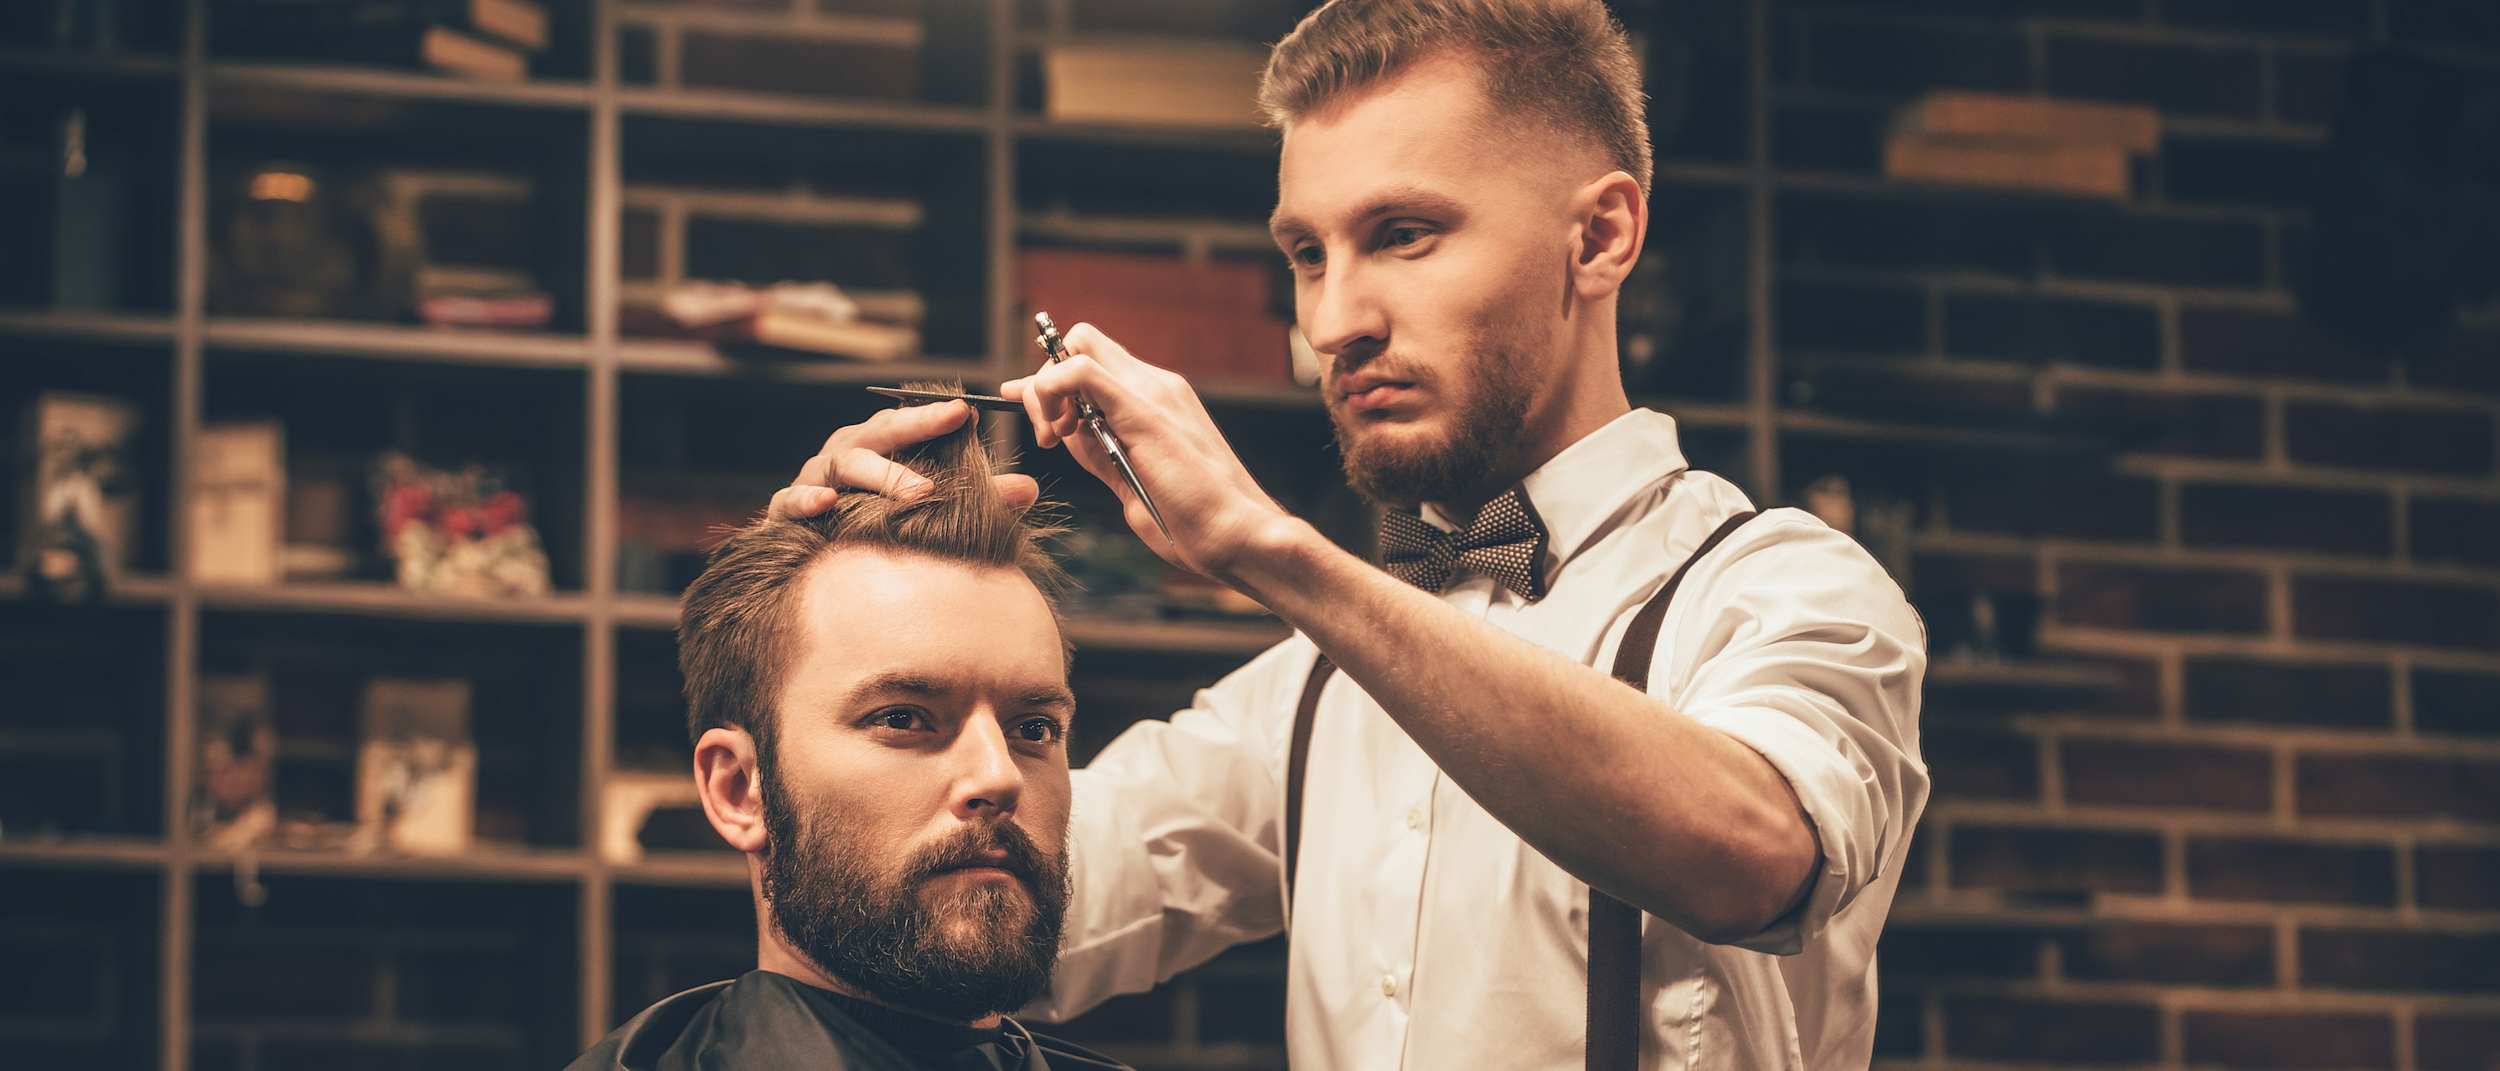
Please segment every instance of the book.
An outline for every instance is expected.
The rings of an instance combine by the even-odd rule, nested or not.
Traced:
[[[269,584],[280,579],[286,499],[282,426],[273,421],[212,424],[201,428],[195,441],[187,512],[190,569],[193,580],[212,583]]]
[[[1048,47],[1043,58],[1047,118],[1059,121],[1092,121],[1247,128],[1259,124],[1256,102],[1257,86],[1267,60],[1266,48],[1209,42],[1203,45],[1159,44],[1149,46],[1108,43],[1065,44]]]
[[[527,78],[530,43],[504,36],[505,30],[532,36],[530,2],[519,0],[231,0],[213,6],[212,38],[221,50],[290,60],[361,63],[435,70],[488,80],[515,81]],[[543,41],[546,32],[541,8],[534,36]]]
[[[356,780],[357,849],[426,854],[456,854],[470,847],[474,826],[477,750],[469,734],[471,689],[468,681],[455,678],[412,679],[376,678],[364,688]]]
[[[528,78],[528,59],[523,53],[480,37],[442,26],[428,26],[419,31],[417,55],[424,64],[438,70],[485,80],[518,82]]]
[[[1094,324],[1140,359],[1198,382],[1285,384],[1294,382],[1289,326],[1269,313],[1272,281],[1267,263],[1234,259],[1200,259],[1082,249],[1045,248],[1020,251],[1017,263],[1017,291],[1025,323],[1034,311],[1051,311],[1064,325],[1080,321]]]
[[[277,743],[268,679],[259,675],[211,675],[201,676],[196,693],[199,706],[197,770],[191,811],[196,837],[211,849],[229,850],[248,846],[269,837],[278,828],[273,788]]]
[[[1927,94],[1904,111],[1898,127],[1908,133],[1973,138],[2005,138],[2117,147],[2133,154],[2158,152],[2161,126],[2158,112],[2150,106],[2076,101],[2027,96],[1963,91],[1945,91]]]
[[[532,51],[544,50],[549,43],[549,19],[544,6],[531,0],[416,0],[411,6],[420,17],[447,23],[457,23],[509,45]]]
[[[141,406],[132,401],[104,395],[55,391],[38,394],[29,402],[24,424],[24,456],[28,461],[21,515],[19,565],[43,592],[74,601],[99,595],[128,565],[137,495],[135,441],[143,421]]]
[[[766,346],[874,361],[888,361],[906,358],[919,350],[919,332],[909,327],[857,320],[833,321],[768,309],[755,315],[713,325],[705,334],[717,342]]]
[[[1885,173],[1888,177],[1989,187],[2116,198],[2126,198],[2131,188],[2130,159],[2125,149],[2113,144],[2080,144],[2017,139],[1998,139],[1895,133],[1885,144]]]

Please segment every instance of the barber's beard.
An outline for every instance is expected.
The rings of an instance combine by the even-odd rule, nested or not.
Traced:
[[[1008,823],[967,827],[962,834],[916,853],[898,868],[881,868],[875,852],[820,809],[802,817],[776,784],[763,795],[769,843],[763,885],[773,923],[790,946],[825,972],[885,1004],[961,1023],[1022,1006],[1045,990],[1054,969],[1069,890],[1066,853],[1047,859],[1020,828]],[[1008,854],[1001,866],[1017,879],[1012,884],[981,880],[946,892],[924,889],[930,878],[995,850]]]
[[[1329,412],[1346,476],[1354,491],[1377,506],[1409,507],[1426,502],[1441,504],[1481,503],[1504,490],[1490,485],[1509,465],[1524,438],[1529,402],[1536,389],[1525,345],[1489,326],[1470,333],[1465,361],[1445,364],[1429,383],[1437,397],[1452,406],[1437,437],[1393,440],[1364,427],[1365,418],[1345,413],[1342,403],[1331,397]]]

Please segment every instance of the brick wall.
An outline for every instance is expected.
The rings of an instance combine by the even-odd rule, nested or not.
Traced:
[[[2290,296],[2308,241],[2305,205],[2343,62],[2357,43],[2415,42],[2500,82],[2500,5],[2475,2],[2146,0],[1827,0],[1782,4],[1774,16],[1774,154],[1787,171],[1777,194],[1777,323],[1784,380],[1831,365],[1856,381],[1916,383],[1920,404],[1889,416],[1926,427],[1971,428],[2012,406],[2025,420],[2105,441],[2104,449],[1966,463],[1883,440],[1862,444],[1881,466],[1929,464],[1909,485],[1921,508],[1911,588],[1934,615],[1938,592],[1980,588],[2041,595],[2040,657],[2105,667],[2118,683],[2080,696],[2039,698],[2003,681],[1933,680],[1923,737],[1936,792],[1883,947],[1879,1065],[2500,1069],[2500,394],[2500,308],[2474,311],[2440,356],[2409,360],[2337,344],[2304,325]],[[1881,118],[1902,98],[1943,86],[2155,104],[2166,119],[2162,150],[2125,204],[1916,191],[1873,178]],[[1852,454],[1822,442],[1783,451],[1790,487],[1817,474],[1794,465]]]
[[[2037,661],[1970,668],[1939,649],[1922,734],[1936,790],[1883,945],[1878,1066],[2500,1069],[2500,322],[2500,305],[2473,310],[2439,355],[2409,360],[2334,343],[2303,323],[2291,295],[2308,246],[2307,198],[2347,56],[2369,43],[2415,44],[2500,82],[2500,4],[2472,0],[1776,0],[1759,55],[1744,54],[1740,0],[1622,4],[1627,21],[1664,33],[1691,19],[1703,72],[1734,79],[1767,61],[1773,331],[1780,393],[1779,488],[1748,489],[1783,502],[1825,472],[1917,506],[1908,585],[1940,634],[1971,590],[2038,597]],[[1898,104],[1932,88],[1970,88],[2155,105],[2166,133],[2126,203],[1908,187],[1879,177],[1884,123]],[[1146,1066],[1207,1067],[1274,1063],[1277,950],[1265,945],[1083,1019],[1073,1033]],[[1700,114],[1662,161],[1726,162],[1734,117]],[[1261,1010],[1239,1034],[1209,1026],[1230,1001]],[[1703,87],[1697,108],[1744,101],[1742,85]],[[1661,189],[1713,182],[1668,169]],[[1695,228],[1661,216],[1660,241]]]

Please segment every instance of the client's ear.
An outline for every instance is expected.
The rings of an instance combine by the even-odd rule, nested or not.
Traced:
[[[694,776],[705,813],[715,829],[731,847],[748,854],[762,854],[767,841],[759,763],[753,739],[741,729],[714,726],[698,739],[694,755]]]

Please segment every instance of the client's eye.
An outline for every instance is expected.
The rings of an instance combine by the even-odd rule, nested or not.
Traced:
[[[1056,743],[1064,736],[1064,728],[1056,720],[1046,717],[1035,717],[1027,719],[1016,726],[1015,731],[1019,738],[1028,742],[1045,743]]]
[[[894,707],[876,712],[862,721],[864,727],[909,732],[933,728],[925,712],[912,707]]]

